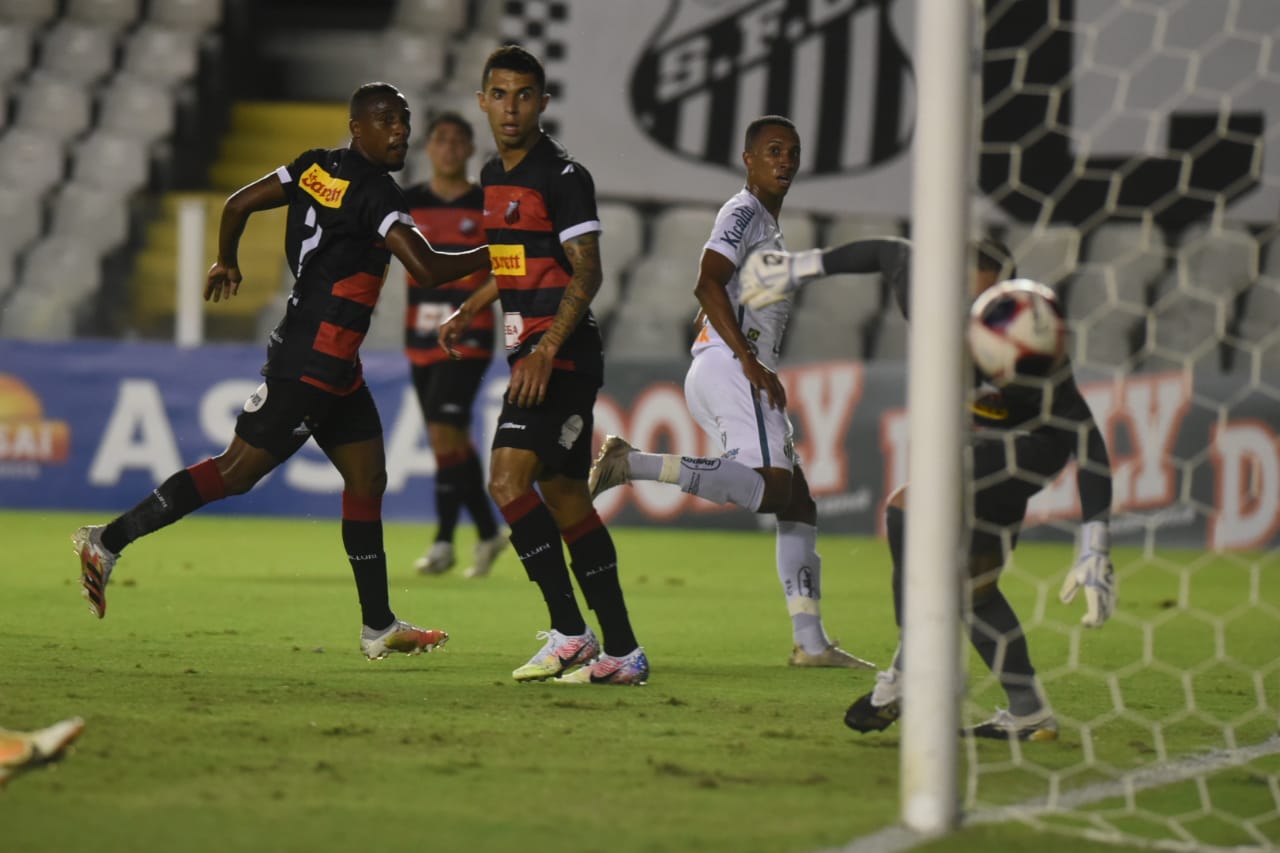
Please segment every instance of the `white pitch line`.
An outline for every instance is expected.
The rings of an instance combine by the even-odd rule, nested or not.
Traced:
[[[1216,750],[1163,765],[1127,774],[1120,780],[1090,785],[1056,796],[1052,802],[1041,796],[1016,805],[983,809],[963,817],[962,826],[998,823],[1063,812],[1105,800],[1124,796],[1128,792],[1137,792],[1171,784],[1247,764],[1259,758],[1280,753],[1280,734],[1258,744],[1234,750]],[[843,847],[818,853],[901,853],[931,840],[901,826],[895,825],[853,840]],[[1207,850],[1211,848],[1177,842],[1159,842],[1152,840],[1142,845],[1153,848]],[[1133,843],[1141,839],[1125,836],[1125,843]]]

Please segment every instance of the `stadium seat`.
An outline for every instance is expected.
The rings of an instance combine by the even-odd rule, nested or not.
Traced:
[[[126,44],[123,68],[128,73],[167,86],[174,86],[193,77],[198,69],[198,48],[197,35],[193,32],[150,24],[146,24],[133,33]]]
[[[634,316],[621,309],[610,327],[605,349],[607,360],[617,359],[630,362],[649,363],[678,363],[687,359],[693,313],[689,313],[682,321],[668,317],[657,320],[652,317]]]
[[[0,183],[8,187],[19,187],[31,191],[44,191],[60,182],[65,172],[65,155],[61,144],[39,131],[10,128],[0,140]]]
[[[643,245],[643,224],[640,216],[636,209],[628,204],[617,202],[603,202],[598,205],[598,214],[602,225],[601,246],[602,263],[605,267],[624,268],[631,264],[641,253]]]
[[[15,127],[44,132],[63,142],[80,134],[89,127],[92,119],[89,94],[86,87],[78,83],[43,72],[36,72],[24,84],[19,97],[15,123]]]
[[[696,272],[703,248],[709,237],[715,221],[716,209],[702,206],[673,206],[659,213],[653,220],[653,235],[650,254],[683,263]],[[690,290],[694,282],[691,278],[687,283]]]
[[[80,184],[73,181],[62,186],[53,205],[51,236],[72,238],[103,254],[123,244],[128,236],[129,220],[127,196],[116,190]]]
[[[378,57],[378,70],[376,74],[380,79],[394,80],[408,90],[419,90],[441,81],[447,74],[447,43],[443,37],[434,33],[420,33],[390,29],[383,35]]]
[[[147,150],[136,141],[107,131],[97,130],[80,142],[75,149],[72,177],[75,181],[99,188],[114,189],[127,192],[139,189],[148,183],[150,172],[150,162]]]
[[[169,89],[155,82],[122,73],[112,80],[101,95],[98,128],[147,143],[172,135],[175,124],[174,96]]]
[[[872,357],[876,360],[905,362],[907,358],[909,327],[906,320],[896,306],[890,306],[881,312],[871,334]]]
[[[1005,242],[1013,253],[1017,268],[1018,276],[1035,280],[1056,288],[1077,270],[1080,248],[1080,235],[1078,230],[1069,226],[1038,226],[1034,227],[1018,224],[1009,227],[1005,236]]]
[[[43,24],[53,19],[58,13],[58,0],[0,0],[0,21],[15,23],[38,25]]]
[[[392,28],[423,32],[453,33],[463,30],[467,23],[467,0],[398,0],[392,23]]]
[[[5,297],[16,283],[16,260],[14,251],[0,244],[0,303],[2,303]]]
[[[29,252],[24,260],[18,285],[0,313],[0,337],[31,340],[65,340],[74,337],[77,316],[93,309],[88,298],[100,288],[102,279],[100,260],[95,252],[75,240],[63,237],[51,237],[40,242]]]
[[[4,21],[0,23],[0,84],[6,83],[24,73],[30,64],[33,56],[33,36],[30,27],[23,24]]]
[[[646,316],[654,322],[662,322],[668,319],[691,321],[699,307],[694,291],[697,279],[698,261],[696,256],[674,257],[659,253],[650,253],[642,258],[633,268],[623,305],[631,322],[644,322]]]
[[[811,282],[800,291],[796,307],[786,333],[784,355],[788,360],[847,359],[862,359],[866,354],[865,335],[881,306],[882,282],[880,274],[831,276]]]
[[[151,3],[148,18],[151,22],[176,29],[194,32],[203,32],[216,26],[221,22],[223,13],[223,0],[163,0],[163,2]]]
[[[141,0],[68,0],[67,11],[67,18],[92,24],[120,28],[127,26],[137,19],[141,8]],[[164,2],[157,5],[163,6]]]
[[[1084,243],[1078,272],[1069,284],[1066,312],[1073,331],[1073,357],[1076,362],[1101,369],[1115,371],[1133,366],[1135,338],[1140,335],[1146,321],[1147,291],[1166,268],[1166,253],[1163,236],[1151,223],[1107,223],[1096,229]]]
[[[111,71],[115,63],[116,34],[112,29],[73,21],[61,21],[46,34],[41,43],[39,67],[51,73],[86,85],[95,83]]]
[[[462,38],[451,41],[451,84],[462,94],[471,95],[471,109],[475,109],[475,98],[471,93],[480,88],[483,66],[490,53],[502,44],[497,38],[487,33],[473,32]]]
[[[43,206],[41,190],[17,187],[4,182],[0,187],[0,222],[4,222],[4,227],[0,229],[0,251],[15,252],[22,249],[37,238],[43,230]]]
[[[799,251],[811,249],[818,246],[817,229],[813,219],[807,214],[784,212],[780,217],[779,226],[783,235],[784,243],[789,251]]]
[[[828,247],[836,247],[856,240],[889,236],[901,236],[902,230],[901,223],[893,219],[869,217],[841,217],[830,222],[823,238],[823,246]]]

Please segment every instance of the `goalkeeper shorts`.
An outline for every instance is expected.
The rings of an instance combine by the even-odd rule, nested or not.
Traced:
[[[969,540],[970,554],[975,555],[1011,550],[1025,516],[1029,499],[1056,478],[1070,458],[1070,452],[1054,436],[1041,432],[1011,436],[993,432],[974,435],[968,446],[974,483],[973,506],[974,521]]]

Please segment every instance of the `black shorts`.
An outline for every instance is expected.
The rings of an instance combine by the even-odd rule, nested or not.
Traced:
[[[424,419],[428,423],[442,423],[465,429],[470,424],[472,407],[488,366],[488,361],[478,359],[450,360],[425,366],[411,365],[411,378],[415,388]]]
[[[236,422],[236,434],[249,445],[266,451],[283,462],[312,437],[326,454],[331,448],[382,436],[382,428],[378,412],[367,384],[348,395],[335,395],[299,380],[267,378],[247,401]]]
[[[971,455],[974,490],[972,510],[975,520],[969,543],[971,556],[1004,551],[1006,536],[1011,549],[1024,519],[1029,499],[1056,478],[1070,458],[1070,453],[1058,440],[1043,434],[1004,435],[993,433],[975,435],[968,448]]]
[[[533,451],[543,465],[542,477],[559,475],[574,479],[586,480],[590,469],[593,431],[593,409],[600,384],[598,378],[555,369],[551,375],[545,400],[535,407],[518,407],[504,400],[493,441],[492,448],[508,447]]]

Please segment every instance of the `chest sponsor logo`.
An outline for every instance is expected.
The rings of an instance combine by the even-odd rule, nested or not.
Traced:
[[[523,276],[527,274],[524,245],[494,244],[489,247],[493,275]]]
[[[313,164],[303,174],[299,180],[299,187],[323,206],[336,209],[340,207],[350,182],[343,179],[335,178],[317,164]]]

